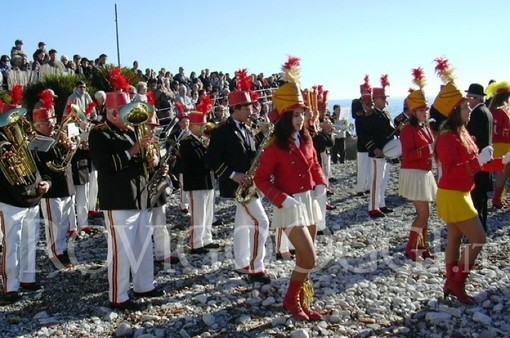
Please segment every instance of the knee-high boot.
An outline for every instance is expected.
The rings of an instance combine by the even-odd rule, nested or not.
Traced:
[[[422,249],[422,258],[424,259],[429,258],[434,259],[435,257],[429,250],[429,244],[428,240],[429,236],[428,235],[428,231],[427,227],[424,227],[422,230],[423,246],[419,248]]]
[[[494,193],[494,195],[492,199],[492,204],[495,208],[500,209],[505,207],[505,205],[502,200],[503,190],[504,192],[504,187],[496,187]]]
[[[477,303],[473,298],[466,294],[465,287],[466,280],[469,274],[471,267],[467,265],[452,263],[446,265],[447,278],[443,289],[445,297],[452,293],[461,303],[469,305],[473,305]]]
[[[314,293],[314,289],[312,283],[308,280],[303,283],[301,288],[299,296],[300,304],[303,310],[309,318],[309,320],[313,321],[317,321],[322,319],[322,315],[318,312],[311,309],[310,307],[312,304]]]
[[[419,243],[423,242],[421,230],[420,228],[411,228],[409,235],[408,243],[407,243],[405,251],[405,256],[406,256],[414,261],[416,261],[418,257],[421,257],[421,253],[419,247]]]
[[[291,281],[290,280],[288,290],[283,302],[284,307],[292,314],[295,319],[300,320],[309,320],[308,316],[303,310],[301,306],[300,299],[300,292],[303,286],[303,282]]]

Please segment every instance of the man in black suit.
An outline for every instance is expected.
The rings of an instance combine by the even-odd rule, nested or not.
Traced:
[[[475,141],[480,151],[487,146],[492,145],[493,125],[493,116],[484,102],[485,95],[483,86],[474,82],[468,88],[466,96],[470,99],[469,104],[472,110],[469,122],[467,128],[470,134],[475,137]],[[487,195],[488,191],[492,191],[492,178],[489,172],[479,171],[475,176],[475,188],[471,191],[471,195],[473,202],[485,231],[487,231],[487,205],[488,199]]]
[[[231,108],[231,115],[224,124],[220,125],[211,136],[206,156],[206,161],[219,179],[220,197],[233,198],[239,185],[246,187],[251,186],[253,177],[247,175],[256,153],[254,137],[244,124],[252,112],[252,101],[249,93],[242,91],[229,92],[229,104]],[[236,201],[236,208],[234,238],[234,255],[237,272],[247,273],[253,281],[267,283],[271,280],[264,270],[265,242],[267,238],[269,221],[259,197],[255,196],[248,202],[243,204]]]

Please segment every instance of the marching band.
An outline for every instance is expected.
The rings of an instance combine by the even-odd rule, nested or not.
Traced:
[[[329,150],[336,147],[333,163],[344,162],[346,121],[340,119],[340,107],[335,107],[334,122],[329,120],[326,110],[326,92],[321,90],[301,91],[295,72],[300,62],[290,57],[284,68],[288,81],[262,97],[246,82],[246,69],[236,72],[238,86],[215,103],[205,98],[194,106],[177,104],[176,120],[158,122],[158,112],[151,100],[153,96],[141,83],[135,101],[129,97],[132,88],[117,68],[110,74],[113,91],[95,93],[96,104],[86,90],[85,82],[79,81],[67,102],[62,121],[58,126],[54,106],[55,93],[50,89],[43,89],[28,121],[20,99],[20,87],[11,84],[12,105],[0,101],[0,219],[3,261],[1,268],[4,299],[12,303],[20,299],[20,289],[39,289],[35,274],[35,248],[39,235],[36,224],[40,211],[44,223],[48,257],[58,269],[73,269],[67,248],[68,235],[78,236],[81,231],[93,233],[87,225],[89,216],[101,210],[107,228],[109,303],[115,309],[138,309],[129,292],[131,283],[134,297],[160,297],[166,293],[154,282],[154,261],[175,264],[180,260],[171,250],[166,216],[167,196],[173,189],[180,189],[182,211],[190,216],[188,253],[203,254],[220,247],[213,239],[215,189],[218,183],[220,196],[235,201],[235,216],[233,237],[234,269],[251,281],[266,284],[272,282],[265,266],[267,240],[270,234],[270,224],[276,228],[278,258],[296,259],[296,267],[291,276],[284,306],[298,320],[321,320],[321,314],[310,307],[313,293],[309,275],[315,264],[315,240],[318,230],[326,229],[327,188],[331,179]],[[462,200],[468,216],[479,217],[468,194],[472,176],[481,171],[501,172],[510,159],[506,151],[497,154],[501,159],[488,166],[493,157],[490,142],[481,144],[481,153],[472,141],[460,142],[470,137],[463,124],[452,123],[452,114],[460,115],[466,109],[462,95],[456,103],[436,101],[433,107],[449,121],[450,129],[432,133],[428,123],[428,106],[420,90],[408,96],[404,112],[393,121],[386,107],[387,76],[381,77],[381,88],[370,88],[367,76],[352,110],[358,138],[358,169],[356,195],[370,192],[368,211],[369,217],[382,217],[394,211],[385,205],[385,193],[391,167],[402,159],[400,193],[414,202],[417,209],[425,199],[427,213],[423,222],[414,221],[405,254],[412,259],[435,257],[426,248],[428,205],[435,198],[436,186],[431,170],[434,153],[445,167],[466,166],[461,174],[470,179],[461,184],[447,170],[439,180],[440,214],[447,224],[467,221],[451,210]],[[453,294],[462,302],[471,304],[475,301],[465,293],[464,287],[470,266],[461,265],[450,249],[445,294]],[[410,186],[423,178],[427,174],[427,197],[420,191],[409,192]],[[454,164],[446,149],[453,143],[463,154]],[[262,201],[263,197],[273,204],[271,223]],[[480,231],[467,237],[483,244],[485,239]],[[458,94],[453,84],[449,81],[439,94],[449,90]],[[477,85],[470,92],[483,98],[484,92]],[[464,268],[463,274],[452,271],[452,266]],[[227,107],[219,104],[227,99],[230,115],[226,116]],[[482,199],[486,209],[487,197],[484,189]],[[260,104],[274,104],[274,110]],[[417,175],[414,169],[422,169],[423,175]]]

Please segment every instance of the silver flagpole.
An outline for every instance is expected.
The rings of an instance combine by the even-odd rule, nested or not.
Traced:
[[[118,64],[119,68],[121,64],[120,61],[120,55],[119,38],[118,25],[117,8],[117,4],[115,4],[115,15],[116,31],[116,35],[117,53]]]

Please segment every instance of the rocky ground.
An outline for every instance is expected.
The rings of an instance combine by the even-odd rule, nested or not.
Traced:
[[[44,287],[41,291],[23,294],[23,300],[15,304],[0,304],[0,337],[275,337],[510,337],[510,280],[508,214],[504,211],[490,211],[488,242],[468,282],[467,292],[476,296],[477,306],[465,306],[455,300],[443,299],[445,228],[434,211],[430,223],[432,245],[437,259],[416,263],[405,258],[403,253],[413,212],[413,206],[396,195],[398,169],[394,166],[388,192],[387,205],[396,209],[390,217],[374,220],[367,216],[367,196],[354,197],[355,161],[334,165],[333,173],[338,180],[330,185],[335,194],[330,200],[338,207],[327,215],[328,232],[318,238],[318,265],[312,276],[316,292],[315,305],[326,314],[321,322],[295,322],[282,307],[282,300],[294,262],[274,260],[274,232],[267,243],[267,268],[272,280],[267,286],[252,283],[232,271],[233,205],[231,201],[220,201],[216,213],[226,224],[214,228],[214,237],[224,248],[205,255],[190,255],[181,249],[181,263],[169,266],[156,265],[155,280],[166,292],[165,297],[139,300],[144,311],[124,312],[111,310],[108,306],[106,264],[106,234],[101,226],[98,233],[71,242],[70,253],[76,265],[72,270],[58,270],[47,259],[44,252],[44,238],[42,234],[37,255],[38,279]],[[172,207],[167,215],[174,245],[186,243],[186,217]],[[169,205],[175,206],[177,195],[173,194]],[[95,219],[95,224],[101,225],[102,219]]]

